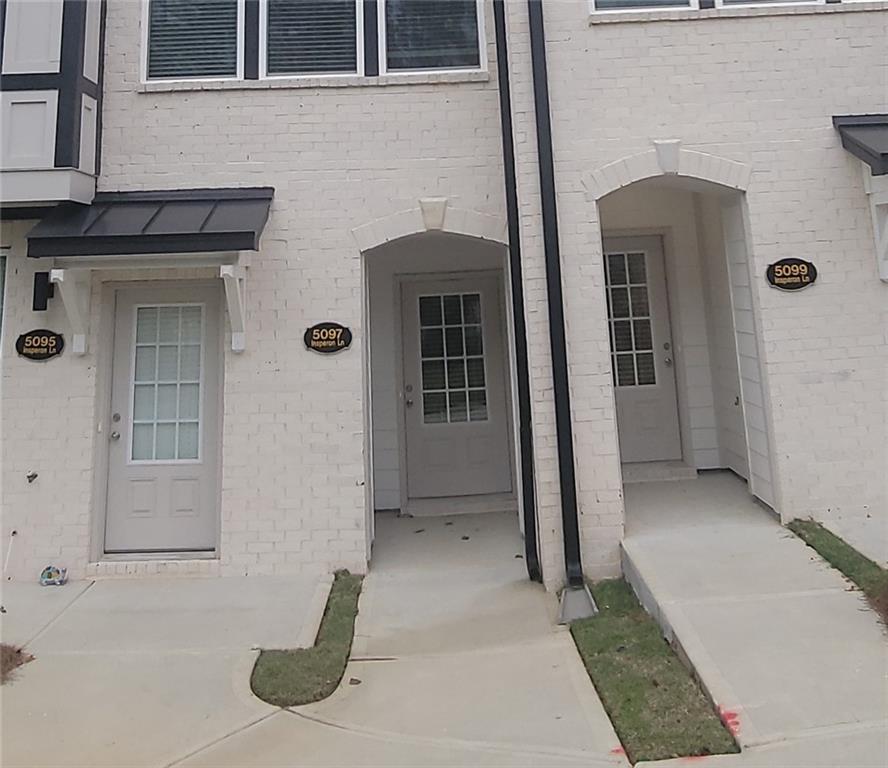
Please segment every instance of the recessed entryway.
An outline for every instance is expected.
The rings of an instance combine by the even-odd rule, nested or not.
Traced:
[[[218,533],[218,488],[220,431],[221,309],[219,290],[211,286],[120,287],[113,292],[114,303],[110,395],[107,417],[102,426],[107,448],[107,490],[103,547],[106,555],[145,555],[188,552],[211,553],[216,550]]]
[[[751,284],[744,198],[740,192],[698,179],[662,176],[637,182],[604,197],[598,202],[602,230],[604,278],[616,414],[624,483],[692,476],[699,470],[727,468],[748,481],[750,491],[768,505],[775,506],[763,375],[758,346],[756,310]]]
[[[490,512],[513,512],[517,529],[516,470],[509,332],[506,312],[505,247],[484,240],[441,233],[429,233],[400,239],[365,253],[370,331],[369,371],[371,388],[373,509],[412,516]]]

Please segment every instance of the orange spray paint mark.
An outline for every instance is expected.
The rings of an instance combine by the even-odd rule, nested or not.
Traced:
[[[740,724],[738,712],[723,709],[721,706],[717,709],[722,722],[732,735],[736,737],[740,729]]]
[[[624,755],[626,754],[625,750],[621,745],[610,750],[611,755],[612,754],[619,755]]]

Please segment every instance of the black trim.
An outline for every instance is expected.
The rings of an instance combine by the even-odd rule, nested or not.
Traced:
[[[96,99],[101,95],[98,85],[82,75],[74,78],[58,73],[18,73],[16,74],[3,74],[0,78],[0,87],[4,91],[43,90],[60,90],[70,87]]]
[[[98,73],[98,82],[95,86],[97,106],[95,162],[95,175],[97,179],[101,172],[101,166],[103,127],[103,122],[102,118],[103,110],[104,93],[102,85],[104,81],[104,68],[105,58],[104,54],[106,38],[106,28],[107,0],[101,0],[99,45],[98,56],[99,60]]]
[[[377,0],[363,0],[363,16],[364,64],[364,76],[378,76],[379,70],[378,9]]]
[[[522,494],[524,526],[525,562],[530,580],[543,581],[538,549],[532,422],[532,405],[530,391],[526,322],[524,311],[523,280],[521,260],[520,229],[510,91],[504,0],[493,0],[499,97],[509,244],[509,259],[513,320],[515,335],[515,357],[517,378]]]
[[[131,236],[106,236],[35,238],[29,236],[28,257],[35,258],[76,256],[144,255],[234,251],[241,250],[258,250],[258,234],[252,230],[235,232],[137,235]]]
[[[558,452],[565,565],[568,586],[582,586],[584,582],[581,560],[570,400],[564,317],[556,195],[546,55],[544,19],[541,0],[528,0],[529,27],[541,201],[543,240],[545,259],[550,342],[552,359],[557,448]]]
[[[49,214],[55,207],[54,205],[46,206],[29,206],[0,206],[0,220],[4,221],[21,220],[38,220]]]
[[[6,10],[7,4],[6,0],[0,0],[0,65],[2,65],[5,42]],[[2,90],[6,90],[4,87]]]
[[[60,83],[58,89],[58,110],[55,153],[55,168],[79,168],[80,147],[82,92],[85,36],[87,4],[83,2],[64,2],[63,7],[61,51],[60,58]]]
[[[245,0],[244,15],[244,54],[243,71],[245,80],[259,80],[259,43],[260,15],[259,0]]]
[[[843,148],[870,166],[874,175],[883,175],[888,174],[888,152],[885,148],[888,144],[888,114],[866,114],[864,115],[850,115],[834,116],[832,120],[834,126],[840,133]],[[854,129],[872,130],[882,128],[882,133],[874,144],[864,140],[860,135],[861,131]]]

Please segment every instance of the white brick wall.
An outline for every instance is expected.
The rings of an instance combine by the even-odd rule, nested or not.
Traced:
[[[748,198],[756,301],[761,308],[762,352],[773,418],[776,471],[784,517],[811,515],[837,525],[860,547],[877,539],[888,510],[886,498],[886,314],[888,287],[876,277],[871,221],[857,163],[843,151],[829,120],[833,114],[879,111],[888,77],[885,4],[772,15],[709,12],[707,18],[588,25],[587,4],[578,0],[545,3],[583,560],[592,578],[618,573],[623,514],[603,297],[599,216],[583,182],[604,165],[650,149],[652,139],[682,139],[683,147],[745,163],[753,169]],[[276,187],[271,217],[248,278],[248,350],[241,356],[226,354],[224,388],[221,573],[255,573],[366,567],[362,359],[361,260],[351,230],[416,206],[420,197],[448,197],[454,207],[504,217],[499,117],[495,78],[393,79],[389,85],[322,82],[303,88],[256,86],[164,91],[139,85],[139,3],[111,0],[108,10],[101,190],[260,185]],[[97,410],[96,374],[100,301],[94,299],[89,355],[64,356],[44,367],[16,358],[11,345],[20,331],[42,326],[67,329],[59,299],[45,316],[30,313],[31,274],[39,265],[22,257],[24,225],[4,226],[4,243],[12,241],[2,367],[3,549],[12,528],[18,530],[9,572],[29,579],[50,560],[83,574],[99,550],[93,472]],[[526,5],[515,0],[508,11],[542,562],[548,587],[558,587],[564,570]],[[781,294],[764,285],[764,266],[787,254],[811,259],[821,271],[817,286],[798,294]],[[331,358],[305,352],[300,338],[306,326],[328,318],[351,326],[356,336],[352,349]],[[41,476],[31,485],[24,478],[31,469]]]
[[[763,357],[772,410],[776,467],[784,519],[809,515],[830,523],[840,520],[854,543],[888,559],[886,481],[886,399],[888,286],[878,280],[869,215],[858,162],[841,148],[831,115],[883,111],[888,73],[886,4],[833,6],[783,15],[757,11],[707,12],[708,18],[587,25],[586,2],[545,3],[557,184],[581,504],[585,512],[619,493],[607,356],[598,213],[582,182],[599,167],[650,149],[652,139],[680,139],[684,147],[751,165],[752,177],[747,196],[750,215],[755,298],[760,307]],[[768,263],[790,254],[814,261],[821,273],[817,286],[797,294],[781,293],[766,286],[763,274]],[[529,97],[519,100],[518,140],[533,145]],[[521,4],[511,4],[511,32],[523,34],[526,12]],[[515,62],[516,91],[526,94],[530,72]],[[536,195],[536,182],[529,171],[521,176],[524,196]],[[586,549],[602,529],[596,525],[587,530]],[[513,59],[527,54],[513,45]],[[618,516],[618,499],[609,508]]]

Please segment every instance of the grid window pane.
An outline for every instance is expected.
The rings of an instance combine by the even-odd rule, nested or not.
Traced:
[[[136,344],[133,369],[132,414],[133,421],[131,455],[133,460],[145,461],[158,460],[169,461],[198,459],[199,453],[202,335],[202,307],[198,305],[173,305],[157,307],[139,307],[136,313]]]
[[[642,252],[607,254],[605,280],[614,381],[617,386],[651,385],[656,383],[653,349],[652,325],[647,282],[646,254]]]
[[[487,420],[488,416],[487,409],[486,394],[486,390],[471,390],[469,393],[469,413],[471,421],[482,421]]]
[[[467,325],[469,320],[478,321],[481,316],[481,294],[471,293],[419,297],[419,312],[421,331],[421,355],[424,423],[428,424],[479,421],[488,419],[485,383],[482,332],[480,324]]]
[[[438,295],[419,298],[420,325],[424,327],[427,326],[440,326],[442,323],[442,316],[441,299]]]

